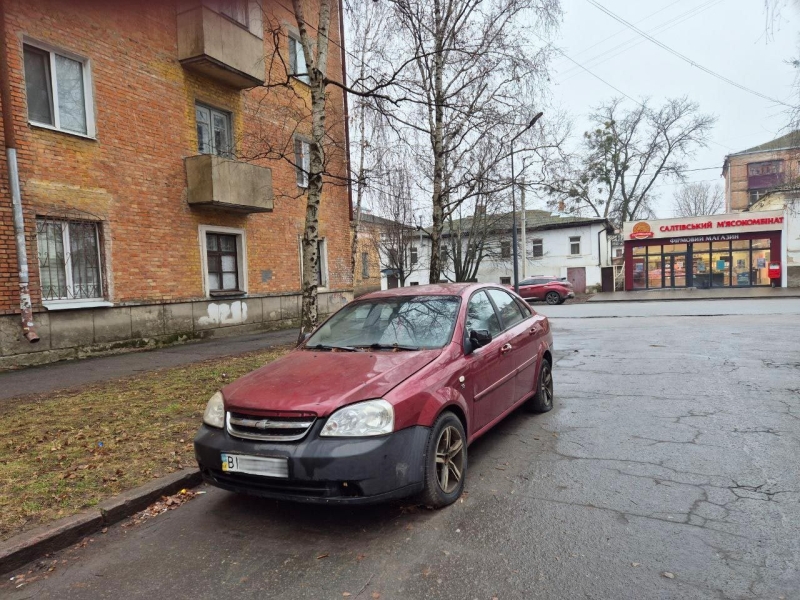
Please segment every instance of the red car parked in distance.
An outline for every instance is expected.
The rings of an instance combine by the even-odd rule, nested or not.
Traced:
[[[567,299],[575,297],[573,286],[569,281],[550,276],[534,276],[524,280],[519,283],[519,295],[528,301],[545,301],[551,305],[561,304]],[[512,290],[514,286],[509,286]]]

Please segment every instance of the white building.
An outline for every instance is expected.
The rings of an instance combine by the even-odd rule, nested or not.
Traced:
[[[523,245],[522,212],[518,213],[519,280],[538,275],[568,278],[579,294],[592,287],[599,289],[602,283],[602,267],[611,267],[611,241],[613,229],[606,219],[598,218],[586,218],[560,215],[541,210],[527,210],[524,239],[527,251],[524,261],[521,250]],[[488,255],[482,260],[477,273],[477,281],[509,284],[513,284],[513,268],[511,246],[511,213],[498,220],[502,225],[488,235],[484,243]],[[419,231],[412,246],[412,256],[416,256],[415,268],[406,279],[405,286],[428,284],[431,246],[430,236],[424,231]],[[449,281],[455,280],[451,253],[448,249],[452,242],[449,228],[444,230],[442,240],[444,264],[442,280]],[[382,290],[397,284],[394,280],[384,274],[381,283]],[[469,241],[465,235],[462,239],[462,248],[466,248]],[[460,223],[454,223],[455,230]]]

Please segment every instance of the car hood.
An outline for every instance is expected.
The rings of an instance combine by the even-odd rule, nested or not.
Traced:
[[[297,350],[244,376],[222,389],[226,409],[253,415],[278,416],[282,413],[313,413],[320,417],[327,416],[340,407],[357,401],[381,397],[393,388],[436,358],[442,349],[394,352],[390,351],[340,352]]]

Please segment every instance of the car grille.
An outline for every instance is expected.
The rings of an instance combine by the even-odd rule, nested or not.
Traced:
[[[297,418],[275,417],[263,418],[240,414],[232,412],[226,412],[226,429],[231,436],[251,440],[287,442],[301,440],[308,432],[316,420],[312,417],[301,417]]]

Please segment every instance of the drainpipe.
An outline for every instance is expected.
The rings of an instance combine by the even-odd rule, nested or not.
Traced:
[[[4,0],[0,0],[0,103],[1,103],[9,182],[11,191],[12,207],[20,291],[20,306],[23,336],[31,343],[36,343],[40,339],[35,330],[29,287],[29,271],[25,238],[25,232],[16,149],[16,140],[13,120],[6,33],[5,4]]]
[[[347,171],[346,175],[347,179],[347,190],[350,219],[352,221],[354,217],[351,176],[350,138],[349,135],[349,113],[348,94],[346,90],[342,90],[343,95],[344,125],[345,146]],[[338,0],[338,11],[340,42],[342,71],[342,83],[346,88],[348,84],[347,78],[346,59],[345,40],[344,11],[343,6],[344,0]]]

